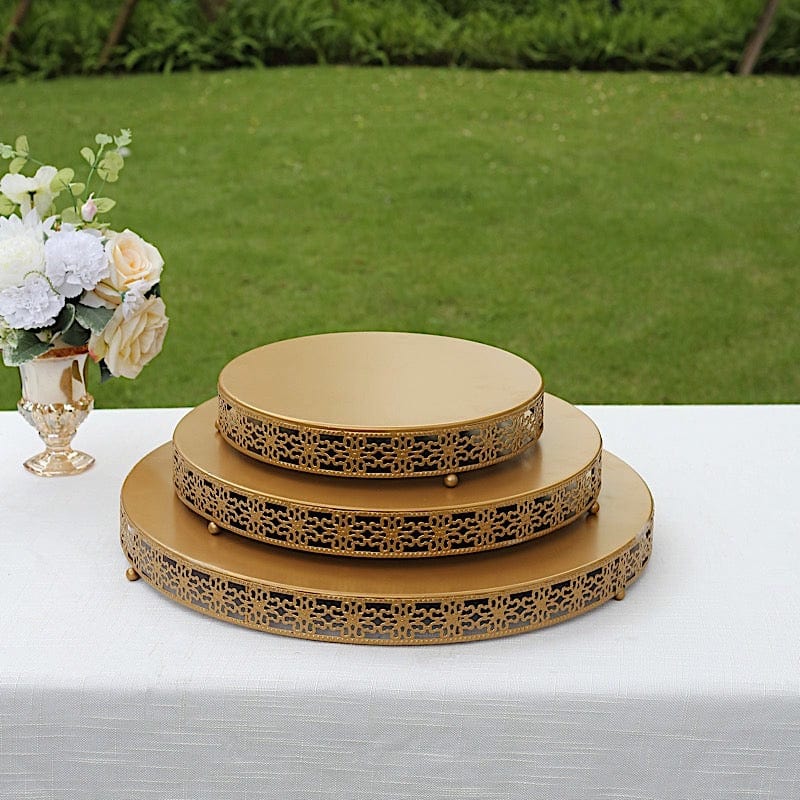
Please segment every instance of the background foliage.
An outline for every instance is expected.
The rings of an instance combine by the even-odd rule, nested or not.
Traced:
[[[27,132],[32,150],[58,166],[72,165],[97,130],[134,129],[132,152],[114,194],[113,226],[130,228],[158,245],[166,261],[162,286],[172,324],[163,354],[134,381],[118,380],[92,387],[99,407],[194,405],[214,395],[218,371],[236,354],[274,340],[325,331],[371,329],[422,331],[480,340],[521,354],[539,367],[549,389],[573,402],[654,403],[797,402],[800,397],[800,296],[797,140],[800,80],[782,77],[753,78],[660,73],[493,72],[415,68],[294,67],[263,70],[62,79],[0,86],[0,141]],[[20,390],[17,369],[0,368],[0,408],[14,408]]]
[[[571,67],[595,70],[691,70],[717,72],[733,69],[758,16],[763,0],[621,0],[622,10],[614,13],[608,0],[272,0],[230,0],[219,17],[210,23],[195,0],[140,0],[123,38],[104,68],[110,71],[161,71],[314,63],[456,65],[492,68]],[[42,77],[95,73],[105,38],[112,25],[120,3],[91,0],[34,0],[29,15],[18,33],[16,46],[0,73],[8,77],[27,75]],[[784,0],[758,66],[760,72],[800,72],[800,0]],[[17,0],[0,0],[0,22],[4,29]]]

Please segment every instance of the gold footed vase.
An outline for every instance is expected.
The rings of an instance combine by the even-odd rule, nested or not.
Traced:
[[[54,349],[20,366],[22,396],[18,403],[18,411],[36,430],[45,445],[45,450],[24,462],[25,468],[38,476],[53,477],[76,475],[91,467],[96,459],[90,455],[72,449],[71,442],[79,426],[86,418],[93,407],[93,398],[86,389],[86,363],[89,350],[85,347],[67,347]]]

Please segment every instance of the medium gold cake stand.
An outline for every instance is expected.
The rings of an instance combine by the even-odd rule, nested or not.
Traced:
[[[447,488],[438,477],[419,477],[382,481],[378,487],[372,480],[338,478],[283,469],[254,461],[228,446],[221,436],[213,436],[216,405],[213,400],[198,407],[180,422],[173,435],[176,494],[186,505],[221,528],[276,545],[333,554],[381,558],[444,556],[507,546],[547,534],[589,510],[598,497],[601,479],[601,436],[590,418],[561,399],[546,395],[547,427],[536,446],[527,448],[516,458],[464,475],[454,488]]]

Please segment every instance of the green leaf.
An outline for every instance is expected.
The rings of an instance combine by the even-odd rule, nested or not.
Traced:
[[[50,343],[41,342],[33,332],[26,330],[20,330],[18,333],[16,343],[12,345],[7,345],[3,349],[3,357],[4,363],[8,366],[19,366],[48,351],[51,347]]]
[[[62,222],[75,225],[81,223],[82,219],[77,211],[71,207],[67,207],[60,212],[61,220]]]
[[[80,152],[81,156],[87,161],[90,166],[94,166],[95,162],[95,155],[93,151],[87,147],[83,147]]]
[[[11,146],[4,143],[0,143],[0,157],[7,160],[14,156],[14,148]]]
[[[70,183],[70,191],[73,197],[80,197],[83,193],[85,191],[86,185],[80,182],[76,182],[74,183]]]
[[[115,312],[113,309],[89,307],[79,303],[76,307],[76,313],[75,318],[79,324],[95,333],[101,333]]]
[[[9,172],[13,174],[19,173],[24,166],[27,162],[27,157],[21,156],[22,157],[17,157],[12,160],[9,165]]]
[[[99,163],[97,169],[97,173],[100,178],[107,182],[117,182],[119,175],[119,171],[124,167],[124,159],[116,152],[113,151],[106,154]]]
[[[95,142],[99,145],[105,145],[109,144],[113,141],[112,137],[107,134],[103,133],[98,133],[95,137]]]
[[[71,183],[74,177],[74,171],[69,168],[65,168],[58,171],[56,175],[51,182],[50,187],[51,192],[58,193]]]
[[[115,151],[112,151],[104,155],[100,163],[100,167],[112,172],[117,172],[123,168],[124,164],[124,158]]]
[[[0,215],[5,216],[12,214],[16,207],[16,204],[4,195],[0,194]]]
[[[131,130],[129,129],[120,129],[120,135],[114,137],[114,141],[117,147],[122,147],[126,146],[131,143],[132,139]]]
[[[72,346],[81,346],[87,344],[90,338],[90,331],[83,327],[77,323],[73,323],[68,329],[61,334],[61,338],[65,344]]]
[[[53,333],[54,335],[65,331],[72,325],[75,319],[75,305],[71,303],[65,303],[65,304],[61,311],[56,318],[53,328]]]
[[[17,137],[15,144],[15,150],[21,155],[27,156],[29,153],[29,146],[27,138],[24,134]]]
[[[160,282],[155,284],[147,291],[145,296],[148,298],[153,297],[161,297]]]
[[[99,360],[99,364],[101,376],[101,384],[115,377],[106,364],[105,360]]]
[[[101,198],[94,198],[98,213],[107,213],[116,205],[116,201],[110,198],[103,197]]]

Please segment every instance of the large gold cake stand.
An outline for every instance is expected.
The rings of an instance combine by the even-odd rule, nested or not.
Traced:
[[[165,595],[200,612],[233,623],[278,634],[318,640],[389,645],[446,643],[499,637],[551,625],[589,610],[614,597],[621,598],[627,586],[638,577],[650,554],[653,502],[645,483],[628,465],[605,452],[599,514],[585,516],[550,535],[508,548],[438,559],[347,559],[274,547],[237,535],[211,536],[204,520],[191,511],[176,497],[171,478],[172,448],[168,443],[144,458],[131,472],[122,489],[121,543],[133,571]]]
[[[229,444],[251,457],[280,467],[314,473],[366,478],[390,478],[452,474],[482,468],[512,457],[537,440],[543,427],[543,382],[536,368],[516,355],[483,344],[447,337],[408,333],[355,332],[311,336],[278,342],[245,353],[224,366],[218,382],[218,428]]]
[[[478,471],[465,473],[454,488],[447,488],[438,477],[419,477],[380,482],[297,472],[254,461],[229,446],[214,430],[216,402],[209,401],[188,414],[178,425],[173,435],[175,492],[188,507],[223,529],[275,545],[332,554],[378,558],[423,557],[459,554],[513,545],[550,533],[588,511],[597,499],[601,481],[601,437],[594,423],[578,409],[551,395],[544,396],[547,425],[536,447],[528,447],[517,457]]]

